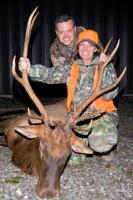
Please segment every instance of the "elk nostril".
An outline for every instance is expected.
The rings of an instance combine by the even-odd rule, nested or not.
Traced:
[[[59,192],[48,191],[45,195],[45,196],[50,198],[55,197],[59,197],[60,196],[60,192],[58,191]],[[43,196],[44,198],[44,195]]]
[[[43,190],[39,189],[38,185],[37,187],[37,193],[40,198],[42,198],[49,197],[47,198],[59,197],[60,195],[60,190],[58,190],[52,191],[48,190],[44,189],[46,190],[42,189]]]
[[[55,193],[51,191],[47,191],[46,193],[42,193],[41,195],[37,195],[41,198],[48,198],[59,197],[61,195],[58,193],[55,194]]]

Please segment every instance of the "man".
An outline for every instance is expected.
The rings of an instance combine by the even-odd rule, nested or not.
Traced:
[[[107,61],[106,55],[103,55],[101,48],[99,44],[99,40],[97,32],[90,30],[83,30],[79,35],[77,45],[79,57],[71,65],[71,62],[57,67],[48,68],[39,64],[35,65],[31,65],[29,60],[24,58],[20,58],[19,65],[19,70],[22,71],[25,67],[29,76],[32,81],[37,81],[50,84],[55,84],[66,83],[68,90],[67,104],[68,110],[68,114],[71,115],[74,111],[76,107],[78,108],[91,94],[95,88],[96,83],[98,78],[97,74],[98,68],[98,63]],[[85,114],[89,113],[94,110],[97,110],[101,108],[101,106],[105,105],[102,115],[98,116],[94,121],[94,125],[89,133],[86,131],[82,131],[81,136],[90,146],[95,152],[108,154],[117,143],[117,139],[118,131],[117,129],[119,117],[118,119],[117,108],[113,105],[113,100],[118,94],[118,86],[116,88],[100,97],[87,107]],[[117,77],[116,72],[112,63],[109,63],[104,71],[102,83],[102,87],[106,87],[114,83]],[[68,163],[74,165],[76,164],[80,164],[84,162],[85,156],[80,154],[76,155],[72,155]],[[107,157],[111,158],[110,153]],[[75,80],[75,73],[77,78]]]
[[[75,26],[75,20],[71,16],[64,14],[56,18],[55,22],[55,26],[56,38],[52,44],[50,50],[51,57],[51,61],[53,66],[58,66],[63,64],[67,64],[67,62],[71,62],[74,60],[76,48],[77,38],[80,32],[84,30],[85,30],[85,28],[80,26],[78,27]]]

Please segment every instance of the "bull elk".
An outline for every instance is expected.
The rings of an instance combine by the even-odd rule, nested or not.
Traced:
[[[52,105],[48,108],[47,106],[43,106],[39,99],[35,94],[29,83],[26,69],[23,69],[22,74],[22,78],[18,76],[15,69],[15,56],[13,60],[12,71],[14,77],[19,83],[23,85],[28,94],[38,109],[40,113],[40,115],[29,113],[10,120],[10,123],[8,120],[8,126],[3,122],[4,133],[9,146],[13,150],[12,160],[15,165],[22,169],[22,171],[26,173],[34,176],[38,176],[38,182],[36,191],[39,197],[43,198],[48,197],[60,196],[60,178],[64,168],[71,154],[72,150],[76,152],[87,154],[93,154],[93,150],[86,145],[81,139],[76,136],[73,130],[83,130],[77,123],[87,119],[91,119],[95,117],[101,113],[102,109],[90,114],[86,115],[81,115],[86,106],[92,103],[94,99],[117,86],[124,74],[126,69],[122,72],[122,74],[117,78],[116,82],[106,88],[101,88],[102,77],[105,68],[112,58],[117,50],[119,45],[119,40],[118,44],[110,55],[105,63],[100,64],[99,69],[99,79],[96,90],[92,93],[84,103],[77,109],[73,115],[67,118],[67,112],[66,105],[65,101],[60,103],[56,103],[54,109],[57,111],[59,107],[57,106],[62,106],[58,113],[60,116],[63,112],[63,121],[61,115],[59,119],[50,117],[54,114],[49,113],[49,109]],[[30,40],[30,36],[34,22],[38,14],[36,9],[32,13],[29,18],[27,25],[24,46],[23,57],[27,58],[28,46]],[[36,124],[32,124],[34,120]],[[85,127],[88,129],[91,127]],[[61,109],[63,110],[61,113]],[[37,121],[39,122],[37,125]]]

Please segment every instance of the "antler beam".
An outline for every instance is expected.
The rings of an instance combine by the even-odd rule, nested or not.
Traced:
[[[23,86],[34,103],[37,107],[42,117],[42,119],[47,127],[48,127],[49,121],[48,116],[47,118],[47,114],[44,108],[44,107],[36,95],[30,85],[29,80],[27,74],[27,70],[25,69],[23,69],[22,74],[22,78],[19,77],[16,72],[15,67],[15,60],[16,56],[14,56],[13,60],[12,69],[12,73],[15,79],[22,85],[23,85]],[[30,16],[27,24],[25,39],[24,44],[23,57],[26,58],[27,58],[29,42],[30,42],[30,39],[32,28],[39,12],[36,13],[38,7],[36,7]]]

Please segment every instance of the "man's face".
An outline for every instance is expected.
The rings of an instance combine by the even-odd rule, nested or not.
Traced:
[[[70,21],[59,23],[58,23],[55,32],[56,30],[56,34],[59,39],[59,41],[63,44],[68,46],[72,46],[75,36],[76,32],[76,28],[73,24],[72,20],[68,20]]]

